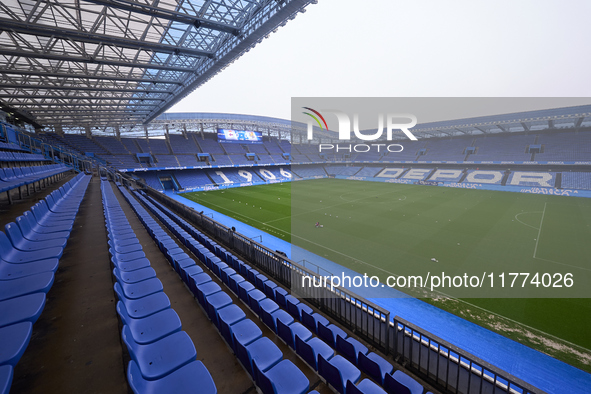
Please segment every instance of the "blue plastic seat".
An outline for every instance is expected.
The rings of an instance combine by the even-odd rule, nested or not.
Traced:
[[[231,275],[228,279],[229,284],[229,288],[237,295],[239,294],[238,287],[240,283],[245,281],[244,277],[242,275],[238,274],[233,274],[235,275]]]
[[[25,238],[22,234],[19,227],[13,222],[6,224],[5,228],[6,234],[15,249],[26,251],[33,251],[46,250],[52,248],[58,248],[63,249],[67,242],[66,238],[49,239],[38,241],[32,241]],[[51,257],[61,258],[62,251],[57,255]]]
[[[156,278],[153,278],[143,281],[135,283],[119,283],[123,292],[124,296],[129,299],[137,299],[142,298],[148,295],[163,291],[163,286],[160,280]]]
[[[276,287],[278,288],[275,288],[275,297],[274,299],[277,303],[282,309],[286,309],[286,298],[289,294],[286,290],[280,287]]]
[[[118,236],[114,237],[107,242],[111,246],[115,246],[115,250],[119,252],[118,248],[123,247],[139,245],[139,241],[135,235],[136,234],[132,231],[133,232],[129,234],[134,234],[134,236],[132,237],[128,237],[122,238]]]
[[[0,302],[0,327],[3,327],[25,321],[35,323],[39,317],[45,305],[46,299],[45,293],[35,293],[20,297],[14,298]]]
[[[259,271],[252,267],[249,267],[246,271],[246,279],[251,283],[256,283],[256,277],[259,273]]]
[[[59,225],[55,224],[47,226],[43,226],[37,222],[32,212],[28,211],[24,212],[22,216],[23,220],[27,222],[31,229],[38,233],[44,234],[59,233],[65,232],[70,233],[72,227],[68,225]],[[17,217],[17,221],[19,220]]]
[[[247,346],[246,345],[245,352],[246,358],[241,359],[242,363],[258,385],[259,383],[258,376],[261,372],[265,372],[281,361],[283,357],[283,354],[279,348],[267,337],[263,337],[256,340]],[[238,352],[240,356],[242,353]]]
[[[262,321],[264,315],[267,320],[267,321],[271,321],[271,314],[279,309],[279,307],[276,302],[271,299],[267,298],[265,298],[259,302],[259,317]]]
[[[112,250],[121,255],[122,255],[124,259],[126,255],[139,252],[143,253],[141,244],[137,241],[130,239],[132,241],[128,243],[126,242],[116,243],[109,239],[108,243]],[[138,256],[140,257],[144,257],[145,253],[144,256]],[[137,258],[139,257],[134,257]]]
[[[237,273],[236,272],[232,267],[226,267],[220,271],[220,277],[223,283],[224,283],[229,286],[229,277]]]
[[[409,376],[405,373],[397,369],[392,375],[388,374],[385,376],[384,383],[384,387],[389,393],[404,394],[422,394],[424,390],[423,386],[414,379]]]
[[[115,239],[123,241],[124,240],[130,240],[130,242],[137,240],[137,237],[133,229],[130,228],[126,230],[114,231],[109,231],[109,239]]]
[[[139,344],[148,344],[156,341],[176,332],[181,331],[182,325],[179,316],[174,310],[169,308],[143,318],[137,319],[131,318],[128,313],[124,304],[120,300],[117,304],[117,311],[124,325],[129,327],[133,340]]]
[[[338,335],[336,339],[336,348],[337,352],[341,353],[343,356],[356,365],[358,365],[358,357],[360,353],[364,355],[369,352],[368,348],[356,339],[351,337],[346,338],[346,339],[339,335]]]
[[[109,251],[111,254],[113,259],[117,260],[119,262],[128,262],[134,260],[140,259],[146,257],[144,252],[141,250],[139,250],[127,253],[119,253],[114,250],[110,247]]]
[[[180,260],[175,257],[174,259],[173,257],[173,266],[178,274],[181,275],[183,271],[191,267],[196,266],[195,262],[192,258],[188,257]]]
[[[342,394],[346,394],[347,381],[350,381],[355,384],[359,381],[361,374],[360,370],[348,360],[339,355],[333,356],[330,360],[326,360],[322,355],[318,355],[318,372],[328,383],[334,387],[336,391]]]
[[[294,322],[294,318],[282,309],[278,309],[273,312],[269,314],[266,313],[262,314],[262,319],[265,324],[273,331],[277,334],[277,320],[282,321],[285,325],[289,325]]]
[[[14,370],[13,372],[13,367],[10,365],[2,365],[4,366],[0,366],[0,394],[8,394],[12,383],[13,376]]]
[[[62,232],[67,228],[71,230],[73,226],[74,220],[70,218],[66,219],[50,212],[45,204],[38,203],[31,207],[31,211],[34,217],[36,222],[40,225],[45,227],[49,227],[58,226]]]
[[[265,289],[264,284],[269,279],[263,274],[260,273],[256,276],[254,284],[260,290],[264,292]]]
[[[318,356],[322,355],[325,360],[330,360],[334,355],[334,349],[332,348],[319,338],[313,337],[305,341],[299,337],[295,337],[295,347],[296,353],[310,365],[314,370],[318,371]]]
[[[23,236],[27,239],[35,241],[40,241],[50,239],[68,239],[70,235],[70,231],[66,231],[41,233],[34,231],[29,222],[24,216],[20,216],[16,218],[16,223],[20,230]]]
[[[116,267],[122,272],[129,272],[141,269],[151,267],[150,262],[147,258],[143,257],[144,258],[138,258],[134,260],[124,261],[119,260],[114,256],[110,259]]]
[[[211,295],[221,291],[221,287],[216,283],[210,280],[210,281],[203,282],[197,285],[196,284],[197,297],[198,301],[202,306],[205,311],[207,311],[207,306],[205,298]]]
[[[271,280],[268,280],[263,283],[264,292],[267,296],[268,297],[274,300],[275,300],[275,290],[278,286],[276,283]]]
[[[372,352],[367,354],[359,354],[358,363],[359,368],[368,375],[383,386],[384,382],[385,376],[391,374],[394,368],[391,363],[375,353]]]
[[[267,371],[259,374],[260,387],[263,393],[264,394],[305,394],[309,388],[309,381],[300,369],[299,369],[290,360],[284,359]]]
[[[131,300],[124,297],[122,293],[118,293],[119,299],[124,304],[129,316],[136,319],[141,319],[163,310],[170,308],[171,304],[169,299],[164,292],[159,292],[136,300]],[[118,282],[115,287],[117,293]]]
[[[211,321],[219,328],[218,313],[219,310],[227,306],[232,304],[232,300],[230,296],[226,293],[224,291],[220,291],[205,297],[206,310]]]
[[[112,272],[119,282],[129,283],[130,284],[144,281],[156,277],[156,271],[151,267],[147,267],[132,271],[122,271],[115,267]]]
[[[225,339],[230,346],[233,344],[233,340],[231,330],[231,326],[239,321],[244,320],[246,316],[243,310],[235,304],[231,304],[219,310],[218,311],[218,320],[221,334]]]
[[[127,376],[129,384],[135,394],[191,394],[197,391],[201,394],[217,394],[217,390],[210,373],[201,361],[193,361],[160,379],[154,380],[146,380],[142,375],[137,363],[131,360],[128,366]]]
[[[38,274],[0,282],[0,301],[40,292],[47,293],[51,287],[54,281],[54,276],[53,272],[44,272]]]
[[[0,328],[0,365],[6,364],[15,366],[22,356],[30,340],[32,333],[32,323],[27,321],[7,326]]]
[[[288,325],[284,324],[281,320],[277,320],[277,333],[280,338],[290,347],[295,350],[295,338],[298,337],[305,341],[309,340],[312,336],[312,333],[305,327],[301,323],[297,322]]]
[[[50,272],[55,273],[59,264],[59,259],[49,259],[47,260],[34,261],[29,263],[18,263],[16,264],[10,263],[0,260],[0,281],[5,280],[10,280],[24,277],[46,272]]]
[[[388,394],[382,388],[372,381],[368,379],[364,379],[357,385],[353,384],[351,381],[347,381],[346,390],[347,394]]]
[[[320,322],[318,322],[318,336],[322,339],[328,344],[332,347],[336,349],[336,338],[339,336],[346,338],[347,336],[345,332],[341,329],[333,324],[330,324],[327,326]]]
[[[188,283],[188,285],[196,298],[198,293],[197,290],[197,286],[203,283],[212,281],[211,277],[206,273],[205,272],[202,272],[189,276]]]
[[[261,290],[257,289],[253,289],[247,293],[248,299],[248,304],[252,311],[258,316],[260,315],[260,308],[259,304],[262,300],[266,299],[266,296]]]
[[[13,247],[10,241],[4,232],[0,232],[0,259],[10,263],[19,263],[36,261],[56,258],[60,258],[63,252],[63,248],[59,247],[54,247],[32,251],[22,251]]]
[[[231,346],[235,353],[236,351],[236,343],[239,342],[242,346],[246,346],[262,336],[262,332],[258,326],[250,319],[244,319],[230,326],[230,330],[232,335],[232,341]]]
[[[214,258],[218,259],[217,258],[212,252],[208,251],[204,253],[204,257],[203,261],[208,268],[211,269],[212,269],[212,259]]]
[[[228,266],[225,262],[222,262],[219,258],[215,258],[218,260],[216,261],[212,261],[212,270],[217,277],[221,278],[221,270],[229,267]]]
[[[135,342],[127,324],[122,331],[122,338],[128,349],[131,357],[137,364],[141,374],[146,380],[153,380],[160,379],[187,364],[196,360],[196,351],[193,343],[188,335],[183,331],[176,332],[157,341],[146,345],[142,345]]]
[[[181,270],[181,274],[180,274],[183,281],[184,282],[188,285],[189,277],[203,272],[202,268],[195,264],[188,267],[182,268]]]
[[[301,321],[302,319],[302,313],[306,312],[306,313],[310,314],[314,313],[311,307],[302,302],[295,304],[290,303],[290,300],[286,299],[288,313],[292,314],[297,320]]]
[[[318,330],[318,324],[319,322],[325,326],[327,326],[330,324],[327,318],[322,315],[318,313],[314,313],[304,310],[301,311],[302,317],[302,323],[307,327],[317,334]]]
[[[248,305],[248,292],[249,292],[255,288],[253,284],[247,281],[242,281],[244,282],[239,283],[237,287],[238,287],[238,295],[240,299]]]

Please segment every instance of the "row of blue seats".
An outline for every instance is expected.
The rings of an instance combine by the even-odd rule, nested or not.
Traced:
[[[46,159],[42,154],[17,152],[0,151],[0,162],[26,162],[41,161],[45,161]]]
[[[53,165],[49,165],[25,167],[0,168],[0,192],[7,192],[10,200],[9,191],[18,187],[28,185],[47,180],[47,179],[68,171],[70,168],[62,164],[55,164]]]
[[[122,337],[131,357],[127,372],[128,382],[134,393],[185,393],[194,392],[197,386],[203,394],[216,394],[217,390],[209,372],[202,362],[196,359],[197,355],[195,347],[187,333],[183,331],[179,316],[171,307],[170,301],[163,291],[163,287],[145,254],[118,201],[109,182],[103,181],[101,185],[106,225],[108,231],[111,260],[114,265],[113,273],[116,279],[114,288],[118,297],[117,310],[123,324]],[[164,242],[165,232],[157,232]]]
[[[4,151],[26,151],[26,149],[22,148],[18,145],[13,143],[7,142],[0,142],[0,149]]]
[[[316,313],[308,306],[279,287],[265,276],[213,242],[169,209],[140,191],[143,200],[165,214],[167,218],[162,218],[162,213],[152,211],[163,220],[169,219],[202,241],[211,248],[201,248],[191,243],[187,246],[215,273],[287,344],[316,371],[341,393],[346,392],[378,393],[384,391],[367,379],[355,386],[361,374],[360,369],[377,382],[388,392],[422,394],[424,390],[422,385],[400,370],[394,372],[393,365],[375,353],[369,351],[367,347],[354,338],[348,337],[344,331],[320,314]],[[343,355],[334,357],[334,350]],[[320,337],[313,337],[312,332]],[[302,322],[295,322],[294,318]]]
[[[288,359],[283,359],[283,352],[268,338],[263,336],[260,328],[251,320],[246,318],[244,311],[232,301],[231,297],[200,267],[194,264],[193,259],[179,258],[173,255],[170,260],[173,267],[190,290],[250,376],[253,381],[261,390],[263,394],[296,393],[304,394],[308,391],[310,382],[301,370]],[[201,253],[207,253],[209,258],[221,261],[171,220],[160,212],[156,207],[140,195],[135,195],[172,231],[185,246],[194,248],[199,246]],[[221,271],[213,271],[219,278]],[[127,191],[121,190],[127,195],[132,199]]]
[[[82,173],[40,202],[46,208],[36,216],[30,211],[17,218],[16,222],[6,223],[5,232],[0,232],[0,394],[8,393],[11,385],[14,367],[22,356],[31,338],[33,325],[37,320],[45,306],[46,296],[54,281],[54,275],[73,227],[74,221],[91,177]]]
[[[316,323],[324,324],[338,329],[343,336],[343,331],[332,325],[321,315],[313,312],[311,308],[286,292],[267,277],[226,251],[223,257],[232,262],[230,266],[202,245],[191,242],[193,252],[235,293],[245,302],[254,313],[290,347],[315,370],[341,393],[345,390],[348,379],[341,383],[331,371],[324,374],[318,367],[318,354],[343,368],[356,369],[351,363],[339,356],[334,357],[334,350],[319,338],[313,338],[312,332],[299,322],[295,322],[294,317],[303,322],[312,322],[316,334]],[[232,328],[244,318],[244,314],[238,311],[230,313],[223,309],[220,313],[220,325],[222,334],[227,340],[231,339]],[[349,392],[384,392],[369,380],[365,380],[357,386],[351,382]],[[200,293],[207,291],[220,291],[206,282],[203,289],[200,289],[202,279],[198,276],[192,279],[197,283],[190,284]],[[150,198],[149,204],[159,204],[158,209],[174,216],[172,212]],[[237,355],[245,365],[248,360],[245,349]],[[152,211],[166,222],[173,219],[169,216],[162,218],[162,213]],[[389,364],[386,360],[372,353],[384,363]],[[357,370],[358,375],[355,384],[359,379],[361,372]],[[207,239],[201,238],[205,242],[211,244]],[[352,338],[348,338],[358,344],[361,344]],[[176,216],[178,220],[188,224]],[[170,230],[175,232],[171,224]],[[341,375],[343,371],[335,371]],[[390,364],[390,373],[393,368]],[[212,250],[217,249],[213,245]],[[330,370],[328,365],[325,369]],[[217,246],[218,251],[222,250]]]

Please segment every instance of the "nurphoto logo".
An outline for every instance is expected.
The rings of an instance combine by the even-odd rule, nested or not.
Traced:
[[[407,138],[413,141],[417,141],[416,137],[409,129],[413,127],[417,124],[417,119],[415,115],[411,114],[403,114],[389,113],[385,116],[381,113],[377,115],[378,121],[378,126],[376,130],[373,134],[365,134],[361,133],[359,125],[359,113],[353,113],[353,126],[351,129],[351,118],[345,113],[338,110],[322,110],[323,113],[335,115],[338,123],[338,139],[341,141],[350,141],[352,138],[351,133],[353,132],[356,139],[363,141],[377,141],[381,139],[384,133],[384,122],[386,131],[386,141],[392,141],[393,132],[396,130],[402,131]],[[319,146],[319,152],[334,150],[336,152],[346,151],[349,152],[367,152],[375,148],[377,152],[382,152],[386,150],[389,152],[402,152],[403,146],[399,144],[386,144],[380,143],[364,144],[352,144],[346,145],[321,143]],[[309,141],[314,139],[314,120],[321,130],[329,131],[326,119],[321,112],[309,107],[301,107],[308,111],[302,113],[312,118],[307,121],[307,138]],[[407,122],[395,122],[400,120],[407,120]]]

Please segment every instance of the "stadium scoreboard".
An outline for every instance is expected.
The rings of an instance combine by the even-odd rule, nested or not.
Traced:
[[[263,141],[261,132],[253,131],[238,130],[224,129],[218,129],[218,142],[233,143],[262,143]]]

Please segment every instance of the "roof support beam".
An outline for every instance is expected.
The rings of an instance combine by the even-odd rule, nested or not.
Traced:
[[[157,7],[146,4],[141,4],[134,1],[120,0],[84,0],[87,2],[95,4],[102,5],[117,9],[131,12],[167,20],[195,26],[197,28],[203,27],[208,29],[230,33],[236,36],[240,35],[240,30],[234,26],[197,17],[186,14]]]
[[[6,18],[0,18],[0,25],[4,31],[12,31],[24,34],[31,34],[40,36],[78,41],[101,45],[105,44],[134,49],[139,50],[150,50],[155,52],[198,57],[204,57],[213,58],[214,53],[195,49],[164,44],[153,42],[142,41],[89,32],[85,32],[31,23],[21,22]]]
[[[524,122],[521,122],[522,127],[523,127],[526,132],[529,132],[530,130],[529,126]]]
[[[114,87],[110,88],[90,87],[80,86],[71,86],[49,85],[41,85],[29,84],[25,85],[19,84],[0,84],[0,89],[16,89],[33,90],[37,89],[42,90],[55,90],[57,91],[66,90],[87,91],[96,92],[100,91],[105,92],[124,92],[140,94],[140,93],[155,94],[161,93],[168,94],[172,94],[174,91],[164,90],[147,90],[127,88],[118,88]]]
[[[131,82],[148,83],[156,83],[169,84],[182,85],[182,83],[174,80],[154,79],[150,79],[127,77],[120,77],[101,74],[94,75],[88,74],[60,73],[32,70],[4,69],[0,71],[3,74],[9,74],[24,75],[37,76],[61,78],[91,79]]]
[[[129,104],[123,103],[113,104],[101,102],[99,103],[64,103],[56,102],[50,103],[28,102],[23,103],[17,103],[20,105],[29,105],[34,106],[39,109],[39,111],[43,111],[45,108],[49,107],[48,109],[72,108],[79,107],[89,107],[88,111],[93,109],[91,108],[102,107],[110,107],[114,110],[132,110],[136,108],[141,108],[145,107],[149,108],[153,107],[153,104]],[[36,108],[31,111],[38,111]]]
[[[119,114],[120,116],[131,115],[145,114],[150,111],[143,110],[137,111],[130,110],[102,109],[97,109],[75,108],[60,108],[58,109],[43,109],[35,110],[34,114],[39,117],[47,114],[56,113],[60,113],[64,112],[68,113],[75,112],[87,112],[88,114],[92,114],[96,112],[106,112],[115,114]]]
[[[87,63],[120,67],[128,67],[160,70],[184,72],[195,72],[192,68],[188,67],[172,66],[160,64],[121,61],[91,57],[63,55],[51,53],[45,53],[28,51],[12,50],[8,50],[0,48],[0,55],[17,57],[32,58],[70,62]]]
[[[165,99],[159,98],[143,98],[121,97],[108,97],[100,96],[102,97],[88,96],[75,96],[53,95],[41,95],[37,94],[33,95],[24,95],[12,94],[0,93],[0,98],[28,99],[36,99],[40,100],[47,99],[74,100],[81,100],[120,101],[165,101]],[[20,101],[18,104],[21,105]]]
[[[575,127],[578,128],[581,126],[584,120],[584,117],[580,117],[576,120],[575,125]]]

